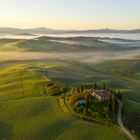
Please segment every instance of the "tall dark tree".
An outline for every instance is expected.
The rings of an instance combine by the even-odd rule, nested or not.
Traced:
[[[94,89],[97,89],[97,85],[95,81],[94,85]]]
[[[84,86],[82,84],[81,89],[82,93],[84,90]]]
[[[120,92],[119,99],[122,100],[122,94]]]
[[[113,94],[111,98],[112,102],[112,110],[114,113],[115,109],[115,96]]]
[[[122,95],[120,89],[117,93],[118,98],[121,100],[122,100]]]
[[[103,85],[103,89],[106,89],[106,85],[104,81]]]

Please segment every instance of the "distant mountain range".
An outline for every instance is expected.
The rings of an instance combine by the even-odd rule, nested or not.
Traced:
[[[72,33],[76,34],[83,33],[124,33],[124,34],[128,33],[132,34],[130,33],[140,33],[140,29],[130,30],[121,30],[107,29],[91,30],[58,30],[50,29],[42,27],[40,28],[25,29],[13,28],[0,28],[0,34],[67,34]]]

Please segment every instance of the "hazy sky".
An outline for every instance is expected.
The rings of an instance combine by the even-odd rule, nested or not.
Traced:
[[[0,0],[0,27],[17,27],[21,28],[44,27],[52,28],[57,29],[85,29],[94,28],[92,29],[99,28],[106,28],[125,29],[129,29],[140,28],[140,0]]]

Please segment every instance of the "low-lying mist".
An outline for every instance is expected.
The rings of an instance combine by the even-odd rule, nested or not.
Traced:
[[[89,52],[80,52],[80,51],[75,53],[67,52],[68,53],[58,52],[48,52],[50,53],[44,52],[45,53],[41,52],[0,52],[0,61],[12,61],[29,60],[61,60],[59,61],[66,60],[72,60],[87,63],[95,63],[102,62],[106,60],[119,59],[132,59],[138,57],[136,56],[140,56],[140,49],[136,50],[130,51],[128,51],[106,52],[101,51]]]
[[[140,43],[137,41],[126,40],[116,39],[114,44],[113,45],[114,39],[108,39],[109,41],[113,41],[113,42],[101,42],[104,40],[99,40],[99,41],[95,38],[79,38],[81,37],[75,38],[65,38],[58,40],[53,40],[53,37],[51,41],[52,42],[56,42],[61,43],[59,42],[63,43],[57,47],[53,51],[41,51],[41,47],[45,50],[45,46],[46,48],[49,43],[50,46],[48,47],[53,47],[53,45],[51,46],[50,43],[45,42],[47,38],[48,37],[41,39],[39,38],[36,44],[35,40],[28,41],[28,43],[24,42],[25,47],[28,49],[28,46],[30,46],[32,50],[32,51],[5,51],[0,51],[0,61],[12,61],[31,60],[60,60],[58,61],[66,60],[71,61],[69,60],[76,61],[87,63],[97,63],[102,62],[107,60],[122,59],[129,59],[140,58]],[[66,48],[69,47],[77,47],[73,45],[81,45],[83,46],[78,48],[80,49],[76,49],[76,51],[71,51],[71,49]],[[62,49],[66,49],[67,51],[66,52],[60,51],[58,50],[59,46]],[[40,52],[34,50],[37,46],[40,50]],[[43,40],[43,48],[42,46],[38,46]],[[64,44],[69,44],[72,46],[68,46]],[[82,50],[83,48],[84,46],[84,51]],[[117,41],[119,41],[118,43],[117,45]],[[120,42],[122,43],[120,46]],[[57,44],[54,45],[57,46]]]

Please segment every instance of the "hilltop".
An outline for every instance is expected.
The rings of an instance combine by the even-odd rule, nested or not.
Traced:
[[[17,34],[15,35],[27,36],[37,36],[35,34],[27,33],[19,33],[21,34]]]

